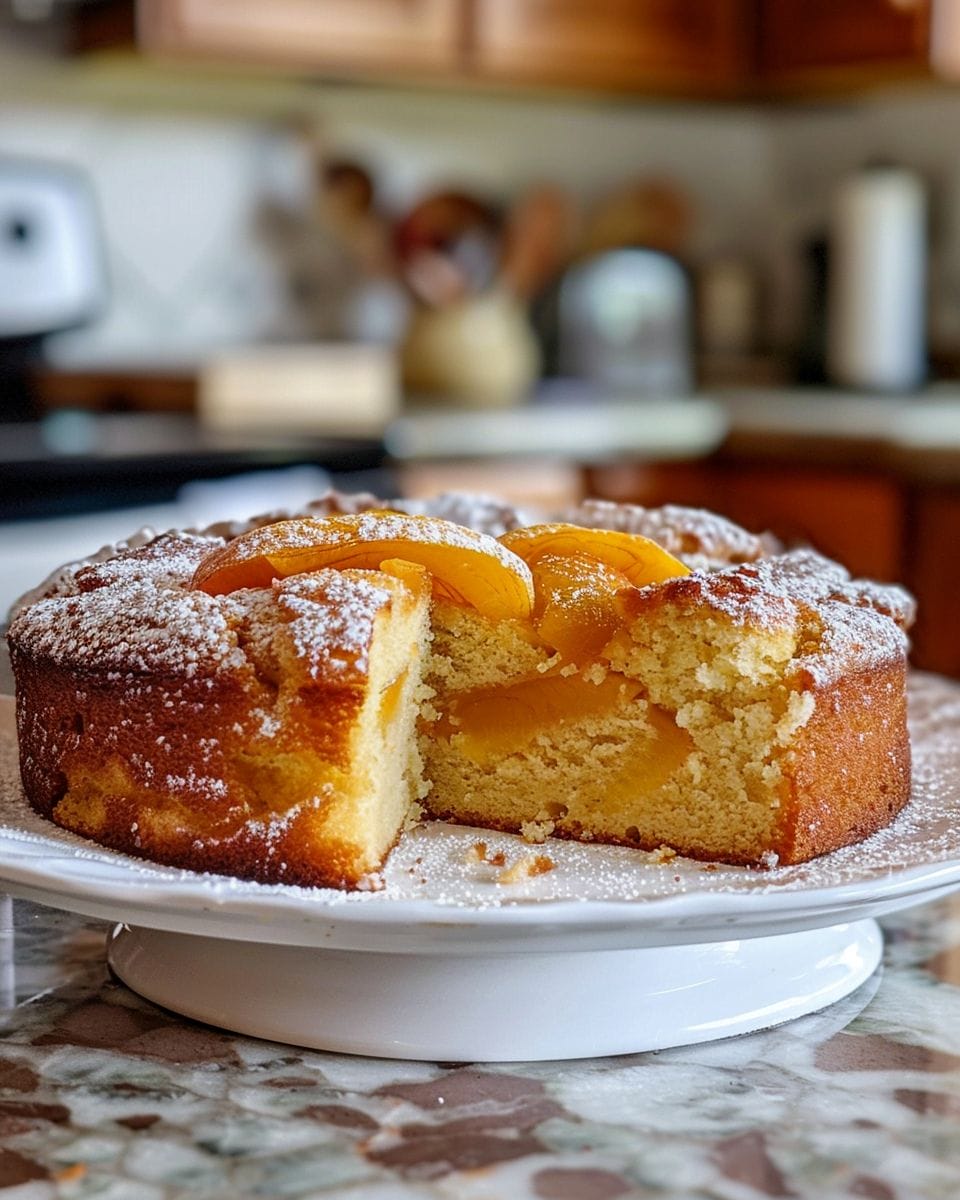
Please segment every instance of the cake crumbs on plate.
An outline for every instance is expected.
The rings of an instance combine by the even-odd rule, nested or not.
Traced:
[[[506,859],[503,850],[499,850],[491,854],[486,841],[476,841],[469,848],[465,857],[468,862],[477,863],[482,863],[493,866],[500,867],[505,865]]]
[[[553,859],[547,855],[536,855],[531,853],[523,855],[508,867],[504,868],[497,876],[497,883],[507,885],[517,883],[553,871],[556,865]]]

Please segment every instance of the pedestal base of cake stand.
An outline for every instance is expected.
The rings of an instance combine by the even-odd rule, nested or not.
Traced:
[[[234,1032],[317,1049],[372,1056],[432,1061],[529,1061],[616,1055],[708,1041],[761,1029],[819,1010],[849,994],[870,976],[879,962],[883,938],[874,920],[745,940],[608,951],[472,953],[385,953],[262,944],[119,925],[110,937],[109,958],[114,972],[135,992],[175,1012]]]

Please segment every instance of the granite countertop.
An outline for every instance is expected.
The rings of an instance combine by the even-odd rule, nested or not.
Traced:
[[[0,900],[0,998],[4,1007],[0,1059],[0,1194],[21,1200],[97,1198],[139,1200],[343,1197],[347,1200],[525,1200],[600,1200],[665,1197],[687,1200],[752,1200],[762,1198],[916,1200],[960,1195],[960,897],[887,918],[884,970],[835,1007],[773,1030],[696,1047],[601,1060],[491,1066],[393,1062],[323,1053],[233,1036],[172,1016],[142,1001],[109,976],[104,960],[104,924],[7,898]]]

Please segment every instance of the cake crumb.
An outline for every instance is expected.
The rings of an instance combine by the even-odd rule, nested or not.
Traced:
[[[603,663],[595,662],[583,670],[583,679],[598,686],[604,682],[609,672],[607,667]]]
[[[497,884],[511,884],[520,882],[554,870],[556,865],[553,859],[546,855],[535,855],[531,853],[522,856],[510,866],[501,871],[497,878]]]
[[[505,855],[502,850],[490,853],[487,843],[483,841],[476,841],[468,850],[466,854],[466,862],[485,863],[492,866],[501,867],[505,865]]]
[[[440,720],[440,714],[436,707],[431,703],[429,699],[425,699],[420,702],[419,709],[419,715],[426,722],[433,723]],[[430,689],[431,693],[435,694],[433,689]]]
[[[533,844],[542,844],[554,832],[555,822],[547,817],[538,815],[536,819],[521,823],[520,828],[520,834],[525,842]]]
[[[661,864],[665,864],[671,861],[677,857],[677,853],[675,849],[665,845],[661,845],[656,852],[656,861]]]
[[[562,662],[562,657],[559,653],[555,653],[552,657],[540,662],[536,665],[536,670],[540,673],[547,673]]]
[[[426,812],[422,805],[414,800],[410,806],[404,819],[402,827],[402,832],[409,832],[416,828],[426,817]]]

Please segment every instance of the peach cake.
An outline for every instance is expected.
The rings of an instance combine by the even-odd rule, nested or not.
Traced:
[[[905,699],[906,637],[914,605],[900,588],[852,580],[843,568],[807,550],[785,552],[703,511],[587,503],[560,522],[526,525],[509,507],[442,500],[413,513],[371,499],[330,497],[294,519],[260,518],[239,534],[174,532],[65,568],[15,614],[8,634],[15,676],[22,780],[30,805],[57,824],[109,847],[158,862],[263,881],[348,888],[377,886],[381,867],[408,822],[426,817],[514,832],[658,849],[734,864],[798,863],[862,838],[889,822],[910,796],[910,762]]]

